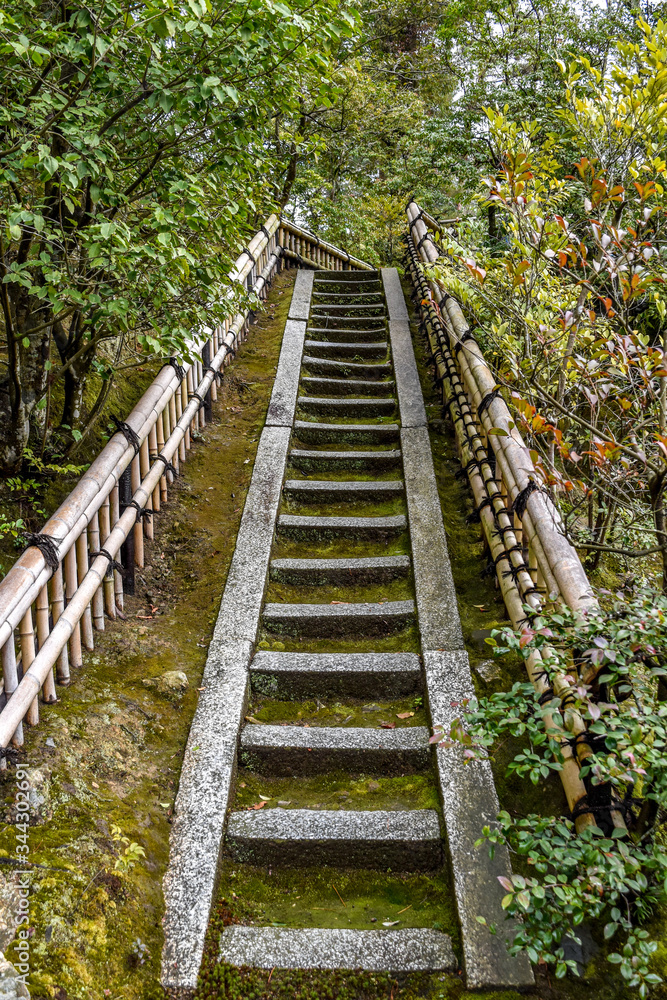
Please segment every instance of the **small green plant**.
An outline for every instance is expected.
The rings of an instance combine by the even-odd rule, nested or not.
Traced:
[[[123,834],[122,828],[116,825],[111,825],[111,832],[112,838],[119,852],[119,855],[115,863],[115,869],[124,872],[130,871],[141,858],[145,856],[145,851],[143,847],[137,843],[132,841]]]

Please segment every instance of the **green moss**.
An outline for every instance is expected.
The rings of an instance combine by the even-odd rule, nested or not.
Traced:
[[[290,701],[280,701],[255,695],[250,704],[248,714],[267,724],[293,724],[322,726],[377,728],[382,720],[388,722],[399,728],[410,726],[423,726],[427,724],[426,714],[423,708],[418,706],[414,697],[409,697],[389,702],[385,700],[363,704],[358,702],[336,703],[313,701],[294,702]],[[413,713],[406,719],[400,719],[399,715]]]
[[[238,773],[234,809],[244,809],[266,800],[266,808],[315,808],[335,810],[359,809],[363,810],[386,809],[439,809],[439,801],[433,773],[392,777],[351,777],[345,772],[332,772],[315,777],[281,778],[270,778],[242,769]]]

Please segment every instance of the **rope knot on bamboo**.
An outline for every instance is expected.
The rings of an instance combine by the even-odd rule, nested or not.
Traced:
[[[91,557],[103,556],[109,562],[108,571],[112,569],[117,571],[122,577],[125,577],[126,571],[122,564],[114,558],[115,557],[104,548],[100,548],[99,550],[90,552]]]
[[[500,389],[497,387],[488,393],[481,399],[477,409],[478,417],[481,417],[492,401],[500,396]]]
[[[242,253],[246,254],[252,262],[254,264],[256,263],[256,259],[255,257],[250,250],[247,247],[242,250]]]
[[[202,368],[202,373],[205,374],[210,371],[218,384],[221,384],[223,381],[223,373],[220,369],[216,369],[211,365],[209,364]]]
[[[522,520],[526,509],[528,500],[533,493],[542,489],[535,481],[531,480],[524,489],[519,492],[515,498],[512,505],[512,511]]]
[[[25,549],[31,547],[35,547],[39,548],[48,567],[54,571],[58,569],[60,560],[57,545],[53,538],[47,535],[40,533],[25,533],[26,544]]]
[[[111,413],[110,418],[115,427],[117,433],[122,433],[128,443],[133,447],[135,456],[139,454],[141,443],[137,434],[131,426]]]
[[[165,472],[171,472],[174,476],[178,476],[178,472],[170,461],[164,455],[160,453],[154,457],[154,462],[161,461],[164,463],[165,468]]]
[[[185,377],[186,373],[184,368],[180,364],[175,357],[170,357],[165,364],[165,366],[169,366],[173,368],[177,375],[179,382],[182,382]]]
[[[190,400],[195,399],[199,400],[200,405],[198,409],[202,409],[206,405],[205,400],[198,392],[194,391],[190,393],[188,399]]]
[[[150,518],[156,512],[149,508],[143,507],[136,500],[132,500],[124,506],[124,510],[130,507],[136,509],[137,513],[136,519],[136,523],[138,523],[144,518]]]

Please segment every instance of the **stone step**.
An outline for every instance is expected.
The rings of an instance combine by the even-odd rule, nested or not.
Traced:
[[[386,358],[388,347],[387,341],[364,342],[335,342],[307,339],[304,344],[304,349],[309,352],[311,356],[337,358],[341,357]]]
[[[262,613],[262,624],[270,631],[301,636],[316,637],[352,635],[367,636],[387,635],[403,629],[413,621],[415,616],[415,607],[413,601],[388,601],[383,603],[309,604],[265,603]]]
[[[250,666],[251,688],[270,697],[291,699],[347,697],[373,700],[381,692],[383,698],[397,698],[416,693],[422,689],[422,673],[420,658],[414,653],[354,653],[350,654],[260,651],[255,654]],[[400,733],[413,732],[412,728],[383,731],[387,733]]]
[[[352,270],[334,271],[327,269],[322,269],[314,273],[314,284],[340,283],[357,282],[361,283],[368,282],[375,282],[380,283],[381,278],[379,270]]]
[[[402,515],[386,517],[330,517],[282,514],[277,518],[277,532],[284,536],[310,541],[314,539],[333,538],[345,538],[383,541],[401,534],[407,529],[407,519]]]
[[[314,377],[302,376],[301,385],[304,390],[315,395],[330,395],[334,397],[343,396],[375,396],[395,392],[395,385],[394,380],[378,381],[366,381],[354,379],[337,379],[322,377]]]
[[[344,312],[349,313],[358,313],[381,312],[386,315],[386,304],[383,296],[380,300],[374,303],[357,303],[349,302],[340,304],[321,301],[313,303],[313,311],[318,310],[324,314],[331,314],[336,315]]]
[[[222,929],[220,937],[219,961],[233,966],[278,969],[361,970],[371,972],[405,973],[414,972],[443,972],[456,970],[457,962],[449,936],[440,931],[424,928],[406,928],[371,930],[312,928],[305,929],[232,925]]]
[[[286,583],[315,585],[332,584],[341,585],[374,584],[408,576],[411,560],[405,555],[369,558],[299,559],[273,559],[270,564],[270,579]]]
[[[279,726],[251,724],[244,727],[241,734],[239,758],[242,765],[266,776],[303,776],[345,770],[358,774],[393,776],[424,771],[430,766],[433,750],[429,743],[429,731],[424,727],[408,727],[392,730],[377,728]]]
[[[289,453],[289,460],[293,466],[306,472],[313,471],[324,471],[355,470],[360,472],[369,471],[380,471],[400,465],[401,459],[400,449],[371,451],[323,451],[298,449],[292,448]]]
[[[389,869],[393,871],[416,871],[433,870],[441,864],[442,851],[438,817],[434,810],[374,811],[290,809],[277,808],[230,813],[227,830],[226,845],[234,860],[255,865],[298,867],[310,865],[335,865],[345,868]]]
[[[307,327],[307,337],[318,341],[320,340],[327,340],[339,342],[363,342],[376,341],[383,338],[387,333],[386,324],[376,328],[353,329],[318,327]]]
[[[373,424],[338,424],[311,422],[296,420],[294,424],[294,431],[295,437],[302,441],[323,444],[339,442],[353,444],[381,444],[399,440],[399,426],[395,423]]]
[[[393,372],[392,365],[388,363],[381,363],[370,364],[348,361],[336,361],[331,359],[315,358],[304,354],[302,361],[302,367],[313,374],[328,376],[358,376],[367,380],[381,379],[391,376]]]
[[[402,481],[340,481],[318,480],[287,480],[284,485],[283,491],[290,499],[302,502],[311,502],[315,503],[348,501],[352,502],[365,501],[381,501],[393,499],[403,496],[404,492],[404,485]]]
[[[347,297],[364,298],[373,297],[381,300],[384,304],[384,296],[381,288],[375,291],[351,291],[347,290],[339,292],[335,291],[325,291],[314,287],[312,296],[321,298],[326,297],[332,297],[349,298]]]
[[[360,416],[366,417],[391,415],[395,412],[397,404],[395,399],[391,397],[376,397],[371,399],[346,397],[341,398],[331,397],[298,396],[297,405],[302,411],[316,415],[334,415],[344,418]]]

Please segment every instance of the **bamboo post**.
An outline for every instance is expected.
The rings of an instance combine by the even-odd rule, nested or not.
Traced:
[[[22,672],[24,677],[35,658],[35,640],[32,615],[32,611],[29,607],[21,621],[19,635],[20,635],[21,657]],[[30,703],[25,716],[26,723],[31,726],[37,725],[39,721],[39,711],[38,698],[34,697]]]
[[[76,543],[77,569],[77,584],[80,584],[84,578],[88,570],[88,546],[87,531],[83,530],[79,536]],[[92,611],[89,605],[85,610],[81,620],[81,632],[83,644],[87,650],[92,651],[94,648],[94,643],[92,621]]]
[[[176,419],[175,419],[174,423],[178,423],[183,411],[182,391],[180,385],[174,396],[174,402]],[[174,464],[178,471],[180,469],[180,463],[185,461],[185,444],[182,440],[177,451],[174,456]]]
[[[124,610],[123,577],[121,573],[114,568],[113,572],[115,603],[117,612],[121,612]],[[110,511],[112,532],[120,517],[120,505],[119,488],[117,484],[112,490],[110,496]]]
[[[134,543],[134,563],[138,568],[143,568],[145,564],[144,553],[144,533],[142,521],[148,519],[142,517],[137,511],[137,521],[133,529]],[[135,455],[130,467],[130,494],[133,495],[139,487],[141,482],[140,459],[139,455]]]
[[[1,657],[2,661],[3,683],[5,693],[8,702],[19,683],[16,656],[14,635],[12,634],[2,648]],[[14,733],[11,741],[15,747],[19,747],[23,745],[24,741],[23,730],[23,724],[19,722]],[[6,758],[2,759],[6,767]]]
[[[64,560],[65,590],[66,598],[68,603],[72,600],[76,592],[78,586],[76,552],[74,545],[66,554]],[[73,668],[77,668],[81,667],[83,662],[82,657],[81,633],[78,621],[70,637],[69,649],[70,663]]]
[[[65,608],[65,596],[63,580],[63,568],[61,563],[54,572],[51,582],[51,601],[53,622],[54,628]],[[62,649],[56,662],[56,675],[58,683],[65,686],[70,684],[70,673],[68,648],[66,643]]]
[[[135,535],[133,530],[128,535],[121,548],[121,561],[124,568],[124,591],[129,595],[133,595],[135,591]],[[131,485],[131,470],[129,466],[121,476],[119,482],[119,518],[128,509],[133,493]]]
[[[182,408],[184,412],[188,406],[189,384],[189,372],[182,381],[181,388]],[[189,424],[184,439],[184,446],[186,452],[191,449],[191,429]],[[182,457],[185,459],[185,452]]]
[[[142,481],[149,472],[150,466],[149,441],[146,437],[141,444],[139,456],[140,477]],[[146,538],[152,540],[154,536],[153,521],[152,517],[147,517],[143,519],[143,531]],[[146,505],[146,509],[153,511],[152,497],[149,499]]]
[[[155,425],[156,447],[156,454],[161,455],[164,449],[165,440],[163,420],[162,417],[164,410],[158,416]],[[160,479],[159,492],[160,504],[166,503],[168,498],[168,490],[166,469]]]
[[[149,445],[149,454],[152,463],[154,463],[159,452],[156,425],[154,424],[150,430],[148,439]],[[153,492],[152,499],[152,509],[158,512],[161,508],[161,495],[160,485],[159,482]],[[161,462],[161,468],[164,468]]]
[[[104,605],[107,615],[112,620],[116,620],[116,611],[114,583],[112,568],[109,564],[103,580]],[[110,501],[108,496],[101,506],[99,514],[100,516],[100,532],[102,547],[106,547],[106,542],[111,533]]]
[[[104,601],[103,588],[99,587],[96,591],[91,602],[93,623],[94,628],[98,631],[104,631],[105,627],[104,618]],[[93,516],[89,528],[89,550],[93,552],[99,551],[101,545],[100,540],[99,514],[97,511]],[[52,599],[54,610],[53,618],[55,623],[56,619],[55,608],[55,592],[52,590]]]
[[[41,590],[36,602],[36,616],[37,638],[38,648],[42,647],[46,641],[50,633],[49,622],[49,605],[48,588],[46,583]],[[42,689],[42,698],[45,703],[53,703],[57,701],[53,671],[54,670],[50,670],[44,682]]]

